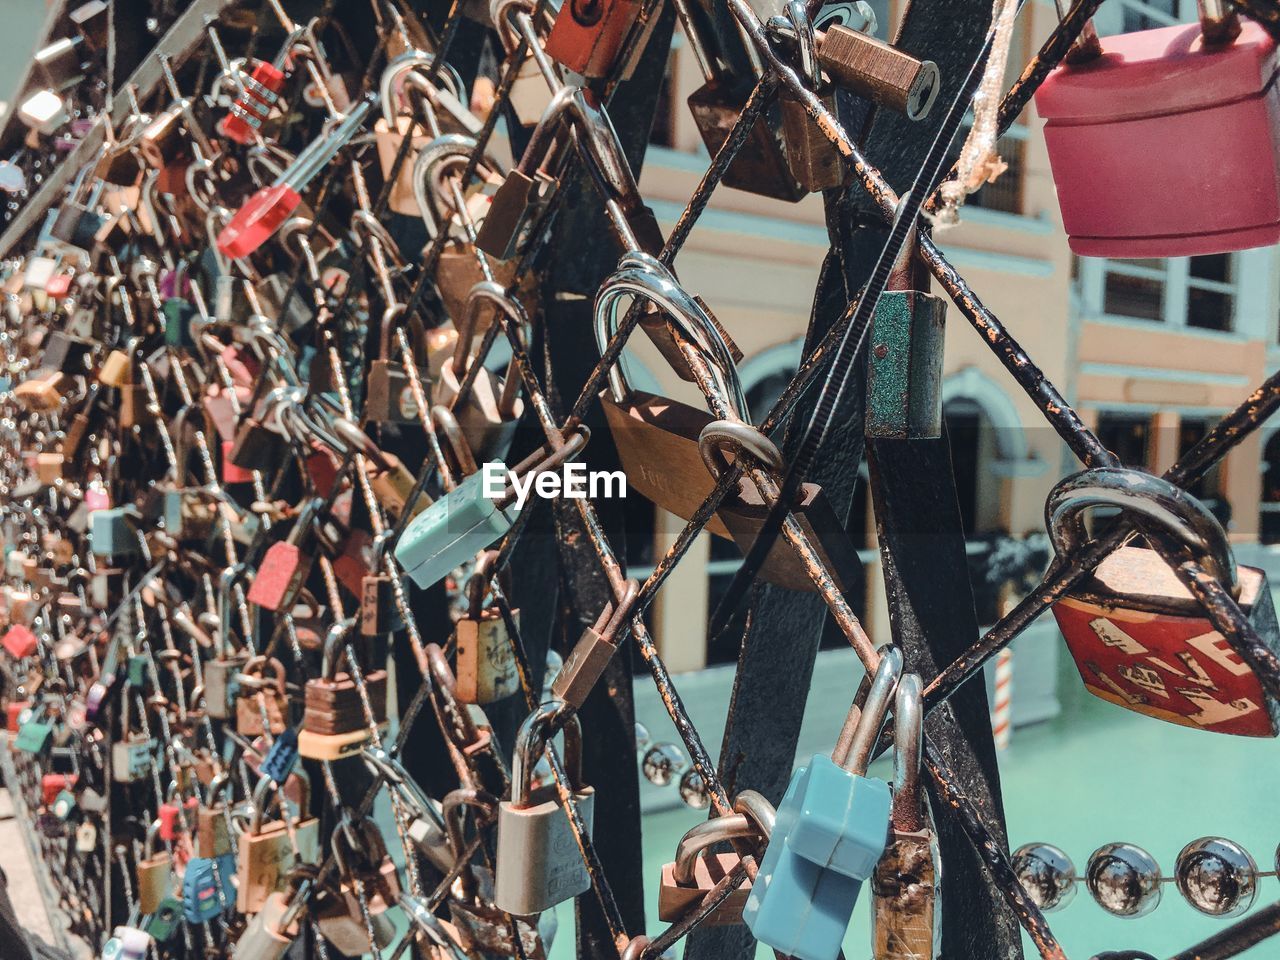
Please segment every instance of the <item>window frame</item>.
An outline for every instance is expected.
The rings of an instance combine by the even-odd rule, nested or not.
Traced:
[[[1163,270],[1144,266],[1130,260],[1089,257],[1080,257],[1080,289],[1089,308],[1089,318],[1124,324],[1135,324],[1206,335],[1240,337],[1242,294],[1240,252],[1229,252],[1231,282],[1216,281],[1190,276],[1190,257],[1166,258]],[[1109,273],[1148,279],[1163,283],[1163,303],[1160,320],[1106,312],[1106,280]],[[1188,322],[1189,294],[1192,289],[1208,290],[1231,297],[1231,313],[1228,326],[1223,330],[1193,325]]]

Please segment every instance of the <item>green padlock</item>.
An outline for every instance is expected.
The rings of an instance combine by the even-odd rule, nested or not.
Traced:
[[[183,906],[182,901],[169,895],[163,899],[155,911],[147,920],[144,925],[144,930],[159,943],[167,943],[175,938],[183,922]]]
[[[167,345],[180,348],[195,346],[191,331],[192,322],[198,315],[192,304],[183,298],[171,297],[163,302],[161,311],[165,319],[164,339]]]
[[[143,655],[131,655],[127,660],[126,676],[127,684],[140,690],[146,687],[148,676],[147,670],[148,658]]]
[[[29,720],[21,726],[14,744],[16,749],[38,756],[43,756],[51,749],[54,736],[54,727],[52,722],[33,719]]]

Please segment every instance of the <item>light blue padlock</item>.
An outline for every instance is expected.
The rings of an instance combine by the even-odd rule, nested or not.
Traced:
[[[743,912],[744,921],[758,940],[799,960],[832,960],[836,957],[864,880],[871,874],[886,845],[889,831],[891,796],[888,785],[846,768],[865,770],[903,667],[900,651],[889,647],[884,652],[862,710],[852,710],[837,745],[838,764],[818,754],[795,773],[781,802],[770,842]]]
[[[139,510],[131,506],[101,509],[90,511],[89,540],[91,551],[98,556],[122,558],[139,554],[139,547],[136,523],[140,518]]]
[[[395,559],[421,589],[431,587],[459,565],[474,558],[475,554],[490,547],[509,531],[516,518],[515,495],[507,481],[505,465],[491,463],[469,476],[445,496],[433,503],[408,525],[395,547]],[[589,434],[584,427],[567,437],[559,450],[549,454],[544,447],[516,466],[512,472],[523,480],[528,473],[545,471],[575,457],[585,444]]]
[[[886,845],[892,797],[889,785],[881,779],[865,777],[866,768],[882,728],[902,670],[902,654],[893,647],[885,649],[861,710],[851,710],[832,758],[816,754],[792,779],[797,810],[793,828],[786,833],[787,846],[802,858],[846,876],[862,880],[870,876]]]
[[[779,808],[771,839],[743,909],[743,920],[756,939],[783,954],[802,960],[833,960],[838,954],[861,887],[860,881],[826,869],[797,855],[785,842],[786,833],[793,828],[799,812],[795,792],[803,767],[793,779]]]

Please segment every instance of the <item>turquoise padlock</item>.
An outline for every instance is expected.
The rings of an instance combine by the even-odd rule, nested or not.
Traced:
[[[775,828],[743,912],[743,920],[758,940],[799,960],[835,960],[864,880],[871,875],[887,844],[890,823],[891,793],[886,783],[862,775],[877,740],[902,670],[902,656],[896,648],[885,649],[861,710],[852,709],[837,746],[837,762],[819,754],[795,772],[778,810]]]
[[[52,722],[31,718],[21,725],[14,743],[15,749],[37,756],[43,755],[52,748],[54,730]]]
[[[445,496],[433,503],[408,525],[395,547],[395,559],[420,588],[428,588],[444,578],[449,572],[491,546],[509,531],[516,518],[515,493],[508,484],[506,466],[494,461],[469,476]],[[544,447],[516,466],[512,472],[524,482],[528,474],[545,471],[577,455],[585,444],[589,433],[581,428],[567,438],[559,450],[549,454]]]
[[[860,881],[826,869],[798,855],[785,844],[785,833],[794,827],[799,811],[795,792],[803,767],[793,779],[779,807],[771,839],[743,909],[743,921],[757,940],[796,960],[833,960],[838,954],[861,887]]]
[[[201,923],[217,917],[228,907],[236,903],[236,890],[231,879],[236,875],[237,866],[235,854],[227,853],[214,858],[196,857],[188,862],[183,878],[183,914],[190,923]]]
[[[195,345],[191,332],[192,321],[199,315],[191,303],[181,297],[171,297],[162,302],[161,311],[165,319],[164,339],[167,345],[175,347],[191,347]]]
[[[139,554],[139,546],[135,523],[141,518],[138,510],[131,505],[122,507],[99,509],[90,512],[89,539],[91,551],[98,556],[122,558]]]
[[[798,812],[793,828],[787,833],[787,844],[797,855],[843,875],[863,880],[870,876],[886,845],[892,797],[890,787],[884,780],[864,776],[871,752],[878,740],[902,670],[902,655],[895,647],[885,649],[861,711],[850,711],[833,759],[817,754],[792,778]]]

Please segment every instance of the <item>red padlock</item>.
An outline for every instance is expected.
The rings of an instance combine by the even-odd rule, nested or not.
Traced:
[[[234,440],[223,440],[221,444],[222,456],[222,474],[221,479],[223,484],[251,483],[253,479],[253,471],[237,465],[231,459],[231,452],[235,444]]]
[[[22,713],[31,708],[32,704],[31,700],[23,700],[7,703],[5,708],[6,712],[6,729],[9,734],[17,734],[20,725],[19,720]]]
[[[1173,257],[1219,253],[1272,244],[1280,240],[1280,101],[1275,44],[1258,24],[1247,20],[1233,41],[1235,23],[1228,17],[1211,15],[1201,2],[1201,26],[1182,25],[1103,38],[1100,55],[1058,67],[1035,94],[1070,248],[1079,255],[1118,258]]]
[[[197,798],[193,796],[182,802],[171,799],[161,804],[158,809],[159,831],[160,838],[171,843],[177,840],[181,834],[188,832],[199,802]],[[170,797],[176,796],[176,789],[171,788]]]
[[[228,114],[219,122],[219,131],[230,139],[242,145],[249,145],[253,143],[258,132],[279,99],[278,94],[286,79],[285,73],[275,65],[262,61],[257,61],[251,75],[241,75],[243,91],[233,104]]]
[[[15,624],[8,629],[0,640],[0,644],[14,659],[21,659],[33,655],[38,648],[38,640],[35,634],[27,627],[21,624]]]
[[[1270,696],[1248,663],[1237,654],[1161,557],[1150,548],[1125,546],[1108,555],[1081,586],[1053,607],[1054,615],[1088,692],[1135,712],[1188,727],[1236,735],[1274,737],[1280,730],[1280,703]],[[1259,639],[1274,652],[1280,652],[1280,628],[1265,575],[1260,569],[1236,565],[1226,534],[1204,505],[1160,478],[1132,470],[1102,467],[1061,480],[1046,501],[1046,519],[1055,552],[1061,559],[1076,555],[1086,544],[1081,512],[1096,506],[1117,507],[1126,513],[1143,515],[1192,549],[1205,572],[1230,591]]]
[[[642,4],[636,0],[566,0],[555,20],[544,45],[545,53],[568,70],[590,79],[604,78],[611,75],[630,31],[642,11]],[[623,79],[627,78],[643,46],[642,42],[637,45],[623,73]],[[658,17],[654,14],[649,24],[655,23]]]
[[[51,808],[59,794],[64,790],[72,790],[77,780],[77,775],[73,774],[46,773],[41,776],[41,794],[43,805]]]
[[[286,540],[273,543],[267,549],[247,594],[248,601],[270,611],[289,610],[303,586],[315,559],[316,530],[320,506],[324,502],[313,498],[302,507]]]

